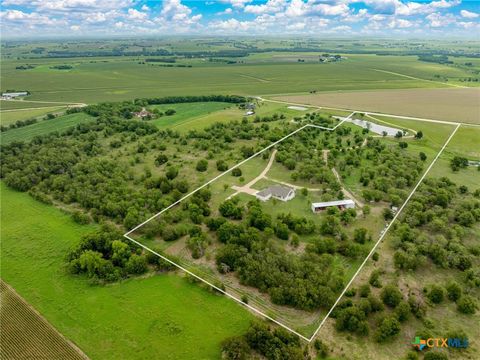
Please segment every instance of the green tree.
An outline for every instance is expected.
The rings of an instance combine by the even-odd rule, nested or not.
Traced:
[[[438,285],[432,285],[429,292],[428,292],[427,296],[431,302],[432,301],[434,304],[438,304],[442,302],[444,302],[443,301],[445,297],[445,289],[442,287]]]
[[[142,274],[146,272],[148,268],[147,267],[147,262],[145,257],[134,254],[129,258],[129,259],[126,264],[125,268],[128,273],[131,274]]]
[[[463,295],[457,302],[457,310],[462,313],[465,314],[475,314],[475,313],[478,308],[478,306],[475,300],[472,296],[468,295]]]
[[[448,298],[452,301],[456,302],[462,295],[462,289],[460,285],[456,282],[454,281],[449,282],[446,287]]]
[[[207,170],[208,166],[208,161],[204,159],[202,159],[198,161],[196,165],[196,170],[199,172],[205,172]]]
[[[128,245],[122,241],[118,240],[114,240],[111,245],[112,249],[112,253],[111,260],[113,264],[120,267],[124,267],[131,255],[131,250],[130,250]]]
[[[377,342],[384,342],[388,340],[396,335],[400,332],[401,328],[399,321],[393,316],[387,316],[380,321],[379,325],[375,334],[375,338]]]
[[[402,293],[400,291],[396,285],[390,284],[384,287],[381,293],[381,297],[384,304],[394,308],[402,301],[403,297]]]

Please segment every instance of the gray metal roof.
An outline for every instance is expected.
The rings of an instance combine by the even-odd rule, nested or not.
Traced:
[[[265,197],[271,194],[271,195],[275,197],[286,198],[291,191],[293,191],[293,189],[289,187],[278,185],[273,185],[258,192],[257,195],[263,197]]]

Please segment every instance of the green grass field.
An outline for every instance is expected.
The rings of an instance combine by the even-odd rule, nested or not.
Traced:
[[[72,126],[85,122],[94,120],[94,118],[84,113],[76,113],[74,114],[64,115],[51,120],[40,121],[37,123],[23,127],[9,130],[1,134],[1,144],[7,144],[13,141],[29,141],[38,135],[44,135],[56,131],[60,132]]]
[[[15,121],[24,120],[41,117],[49,113],[55,113],[65,108],[61,107],[49,107],[42,109],[33,109],[13,111],[0,112],[0,124],[5,126],[17,122]]]
[[[74,223],[69,216],[50,206],[39,203],[26,194],[10,190],[2,182],[1,192],[2,208],[1,221],[2,251],[1,272],[4,279],[63,334],[78,345],[91,359],[116,359],[120,358],[139,359],[151,358],[174,359],[220,359],[220,343],[224,338],[244,333],[252,317],[237,304],[221,296],[214,294],[178,275],[166,274],[131,280],[107,286],[92,286],[85,279],[71,276],[64,269],[64,258],[67,251],[77,243],[81,235],[92,230],[94,226],[81,226]]]
[[[240,110],[236,109],[232,104],[220,102],[197,102],[193,103],[188,103],[168,104],[151,106],[151,108],[156,108],[163,112],[169,109],[173,109],[177,112],[170,116],[163,116],[150,122],[160,128],[174,128],[184,125],[182,126],[188,129],[190,124],[194,122],[199,124],[200,126],[204,127],[205,125],[202,118],[221,110],[231,111],[235,111],[239,112]]]
[[[42,102],[32,101],[34,102],[19,100],[13,101],[9,100],[11,101],[0,100],[0,108],[2,111],[7,110],[31,109],[44,108],[48,111],[48,108],[56,107],[64,105],[68,105],[67,103],[63,104],[58,104],[47,102]]]

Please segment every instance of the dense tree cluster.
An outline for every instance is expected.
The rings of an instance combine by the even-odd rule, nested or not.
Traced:
[[[468,192],[462,193],[461,187],[457,186],[447,178],[425,180],[405,210],[402,222],[395,230],[395,235],[397,239],[394,261],[397,268],[408,270],[415,270],[419,266],[425,263],[428,259],[441,268],[451,268],[466,272],[472,269],[474,263],[473,258],[475,249],[470,247],[466,241],[471,227],[480,222],[480,199]]]
[[[246,333],[242,336],[226,339],[222,344],[222,358],[229,360],[245,360],[255,358],[259,355],[263,358],[270,360],[307,360],[311,359],[306,349],[304,350],[299,338],[295,335],[281,328],[272,328],[263,322],[256,321],[252,323]],[[317,351],[323,353],[327,353],[328,349],[319,345]]]
[[[133,246],[131,242],[124,242],[121,232],[110,226],[105,225],[97,231],[84,235],[81,239],[80,243],[68,254],[67,259],[70,271],[75,274],[84,274],[91,279],[95,281],[105,281],[109,282],[118,280],[127,276],[143,274],[147,271],[147,258],[141,254],[140,250]]]

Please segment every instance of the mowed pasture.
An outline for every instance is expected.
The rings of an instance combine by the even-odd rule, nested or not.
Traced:
[[[58,103],[60,104],[48,102],[20,100],[0,100],[0,110],[3,112],[7,111],[9,112],[15,110],[22,110],[27,111],[37,109],[42,109],[47,110],[51,108],[68,105],[68,103]]]
[[[169,116],[163,116],[153,120],[150,122],[160,128],[174,128],[181,125],[186,125],[186,123],[194,122],[198,119],[200,123],[201,121],[199,118],[218,111],[232,108],[233,107],[236,109],[235,105],[222,102],[196,102],[192,103],[164,104],[150,106],[149,108],[157,109],[164,113],[166,110],[172,109],[176,111],[176,113]]]
[[[450,88],[448,89],[420,89],[398,90],[362,91],[342,92],[332,92],[317,94],[284,96],[274,97],[274,99],[290,102],[301,103],[318,106],[384,113],[398,115],[476,124],[480,124],[480,88]]]
[[[51,113],[55,114],[64,109],[64,107],[47,107],[49,108],[31,109],[22,109],[11,111],[12,110],[0,112],[0,125],[8,126],[8,125],[20,120],[24,120],[41,117],[47,114]]]
[[[8,285],[0,279],[1,300],[0,315],[0,358],[5,359],[61,359],[70,360],[87,358],[79,349],[61,335]]]
[[[321,91],[335,91],[438,87],[449,87],[441,82],[432,82],[436,75],[441,74],[456,79],[470,75],[463,70],[437,64],[428,64],[418,61],[416,57],[404,56],[346,55],[347,59],[336,63],[324,64],[318,62],[296,63],[291,61],[291,53],[279,58],[282,53],[249,56],[241,59],[245,63],[231,64],[203,62],[193,59],[191,68],[170,68],[140,64],[142,58],[128,57],[57,59],[35,59],[39,69],[23,70],[16,70],[15,67],[25,63],[25,60],[2,60],[2,80],[3,88],[28,89],[32,94],[28,99],[35,100],[95,103],[103,101],[116,101],[136,98],[175,95],[226,94],[253,95],[307,93],[312,90]],[[74,69],[67,71],[50,69],[49,65],[70,64]],[[318,58],[319,53],[310,53]],[[297,54],[299,58],[307,54]]]
[[[196,284],[177,274],[160,274],[148,277],[133,279],[106,286],[92,285],[87,279],[70,275],[65,268],[65,254],[78,243],[80,236],[95,229],[92,225],[82,226],[73,222],[70,217],[54,207],[40,203],[25,193],[19,193],[8,188],[1,182],[1,202],[8,205],[1,210],[1,235],[2,241],[1,268],[2,278],[12,286],[24,299],[36,309],[61,333],[76,344],[92,359],[145,359],[149,358],[176,359],[221,359],[220,343],[226,338],[244,333],[253,317],[241,306]]]

